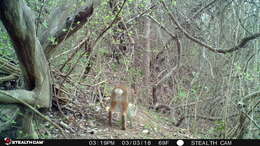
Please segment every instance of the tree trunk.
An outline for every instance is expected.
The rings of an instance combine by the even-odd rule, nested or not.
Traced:
[[[47,108],[51,106],[51,101],[52,94],[51,87],[50,72],[47,58],[51,57],[52,53],[57,46],[63,41],[67,39],[84,25],[93,12],[93,5],[85,7],[84,11],[80,11],[73,16],[63,20],[66,9],[60,12],[51,19],[59,25],[59,29],[52,25],[46,30],[41,33],[40,41],[36,35],[35,20],[34,15],[30,8],[26,4],[24,0],[0,0],[0,17],[12,41],[19,63],[22,74],[24,78],[24,89],[12,90],[0,90],[0,103],[18,103],[23,105],[13,104],[0,104],[0,109],[5,109],[7,112],[10,108],[18,112],[15,113],[23,112],[22,116],[8,114],[9,121],[3,120],[2,115],[5,113],[9,113],[2,110],[0,112],[0,126],[5,125],[7,128],[0,128],[0,135],[7,137],[17,137],[20,129],[22,132],[21,138],[25,137],[28,138],[38,138],[37,134],[34,132],[33,121],[33,115],[30,109],[25,106],[27,104],[31,105],[37,108]],[[49,37],[54,37],[57,43],[55,44],[48,40]],[[7,133],[5,131],[17,131],[15,132]],[[12,130],[7,130],[8,126]],[[54,22],[49,22],[50,24],[54,24]],[[64,32],[64,29],[69,31]],[[0,60],[0,65],[3,64]],[[12,121],[15,121],[14,125]]]
[[[145,51],[144,56],[145,54],[144,59],[145,59],[144,62],[145,73],[145,77],[144,82],[145,80],[145,85],[148,86],[150,79],[150,64],[151,58],[150,60],[151,54],[150,41],[151,23],[150,19],[147,18],[146,20],[145,31],[145,49],[144,53]]]
[[[34,20],[33,14],[29,7],[27,7],[23,0],[15,1],[17,0],[2,0],[0,3],[0,16],[3,23],[7,31],[10,36],[14,46],[14,48],[18,58],[20,67],[25,81],[25,90],[20,90],[4,91],[0,93],[2,102],[15,103],[20,103],[14,98],[10,98],[10,96],[22,99],[26,99],[25,102],[42,107],[49,107],[51,99],[50,96],[50,74],[47,60],[46,60],[44,52],[38,39],[36,36]],[[22,97],[25,95],[27,97]]]
[[[1,102],[8,103],[21,103],[17,98],[25,102],[38,107],[49,107],[51,99],[50,76],[49,68],[48,63],[40,43],[36,35],[34,19],[32,11],[27,6],[23,0],[2,0],[0,3],[0,16],[3,23],[13,43],[15,51],[17,55],[22,74],[24,78],[25,85],[24,90],[0,91],[0,98]],[[26,133],[32,138],[37,138],[33,129],[32,120],[32,114],[26,110],[24,110],[23,115],[22,133]]]
[[[151,74],[150,70],[151,54],[150,38],[151,28],[151,23],[150,19],[146,18],[145,23],[145,31],[144,29],[145,34],[144,39],[145,39],[144,50],[144,81],[145,89],[144,87],[145,91],[143,92],[148,93],[148,95],[151,95],[150,80]],[[150,2],[148,2],[148,5],[150,5]],[[152,99],[147,99],[150,100]]]

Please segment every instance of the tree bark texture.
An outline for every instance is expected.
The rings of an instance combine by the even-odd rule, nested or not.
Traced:
[[[49,65],[47,60],[51,55],[54,50],[62,41],[66,39],[78,30],[87,22],[87,18],[91,16],[93,12],[93,6],[87,7],[72,17],[66,18],[64,26],[54,32],[52,27],[42,33],[44,37],[40,37],[40,41],[36,35],[35,19],[34,14],[26,4],[24,0],[0,0],[0,18],[8,33],[12,41],[19,63],[22,75],[24,79],[24,88],[15,90],[0,90],[0,103],[1,101],[0,108],[7,110],[15,108],[14,109],[23,113],[21,118],[17,113],[11,119],[16,123],[8,122],[4,123],[7,127],[0,129],[0,135],[9,136],[18,136],[18,131],[21,130],[23,135],[27,135],[31,138],[38,138],[33,125],[33,114],[31,110],[22,104],[29,104],[37,108],[47,108],[51,106],[51,99],[52,95]],[[10,128],[14,125],[16,134],[9,133],[5,133],[6,129]],[[48,39],[50,37],[54,37],[57,42],[56,44],[52,44]],[[0,125],[4,125],[3,124],[0,117]],[[17,104],[4,104],[6,103],[19,103]],[[1,116],[5,111],[0,111]],[[70,31],[60,31],[65,29]],[[17,75],[20,73],[13,72]]]

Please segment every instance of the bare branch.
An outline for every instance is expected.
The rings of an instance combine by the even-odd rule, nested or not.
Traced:
[[[147,17],[157,24],[161,29],[162,29],[169,35],[174,39],[176,39],[176,36],[170,32],[167,28],[157,21],[156,19],[149,15],[144,15]]]
[[[3,82],[13,80],[18,79],[18,78],[17,74],[14,73],[7,76],[1,77],[0,78],[0,84]]]
[[[141,13],[128,20],[126,23],[128,25],[129,24],[134,20],[138,18],[139,18],[147,13],[151,12],[149,11],[156,7],[156,5],[152,5],[152,6]]]
[[[103,36],[104,36],[109,29],[112,28],[113,25],[118,22],[118,19],[121,12],[126,2],[126,0],[124,0],[124,1],[120,9],[116,15],[114,19],[110,24],[110,25],[103,30],[94,42],[92,46],[93,50],[95,47]]]
[[[39,41],[36,36],[36,32],[33,14],[35,14],[31,10],[26,4],[24,0],[0,0],[0,17],[13,43],[15,51],[17,55],[21,72],[24,78],[25,86],[24,85],[25,90],[17,91],[17,94],[22,94],[16,96],[22,96],[23,92],[25,94],[30,93],[32,99],[32,103],[39,105],[39,107],[49,107],[51,99],[50,92],[51,92],[49,76],[49,68],[43,51]],[[0,97],[0,102],[5,102],[12,99],[5,100],[6,96]],[[12,91],[5,91],[11,93],[9,94],[13,94]],[[28,98],[30,97],[28,94]]]
[[[248,42],[257,38],[260,37],[260,32],[258,33],[253,34],[250,36],[246,37],[241,40],[239,44],[229,49],[223,50],[218,50],[218,53],[228,53],[239,50],[241,48],[245,47]]]
[[[206,9],[213,4],[219,0],[214,0],[212,1],[200,9],[196,12],[195,13],[191,18],[192,19],[193,19],[199,15],[197,14],[199,14],[205,9]]]
[[[21,72],[21,71],[16,65],[12,63],[8,60],[4,58],[0,57],[0,70],[4,72],[4,73],[11,74],[15,73],[15,74],[19,75]]]
[[[49,122],[61,131],[62,135],[66,138],[67,138],[66,134],[65,134],[63,129],[61,127],[46,116],[45,116],[32,106],[33,104],[34,106],[34,93],[32,91],[20,90],[12,90],[11,92],[7,92],[2,90],[0,90],[0,94],[1,98],[6,98],[8,100],[7,103],[19,103],[24,105],[26,106],[34,112],[39,116]],[[11,102],[10,101],[11,99]]]
[[[238,45],[235,46],[229,49],[225,49],[221,50],[215,48],[209,45],[204,42],[201,41],[194,37],[190,34],[184,29],[173,15],[169,10],[164,2],[165,1],[161,1],[162,4],[164,8],[165,8],[169,15],[171,19],[176,25],[178,28],[179,29],[183,32],[186,37],[200,45],[208,49],[213,52],[218,53],[223,53],[221,54],[230,53],[236,51],[245,46],[249,41],[257,38],[260,37],[260,33],[256,33],[248,37],[243,38]]]
[[[250,99],[255,98],[260,96],[260,91],[256,91],[256,92],[251,93],[244,97],[243,98],[244,101],[246,101]]]
[[[93,5],[89,6],[86,6],[84,10],[79,12],[73,16],[72,17],[68,17],[63,27],[61,27],[57,30],[49,30],[53,28],[51,28],[45,31],[41,37],[40,36],[40,41],[45,51],[47,58],[50,58],[55,48],[61,43],[68,38],[77,31],[87,22],[88,18],[92,15],[94,10]],[[50,32],[50,31],[56,31],[51,33]],[[54,37],[51,39],[49,38]]]

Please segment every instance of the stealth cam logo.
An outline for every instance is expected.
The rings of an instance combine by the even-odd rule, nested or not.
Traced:
[[[10,145],[12,141],[10,138],[6,137],[7,138],[4,138],[5,145]]]
[[[3,139],[5,140],[4,141],[5,145],[8,145],[15,144],[13,145],[18,144],[42,144],[45,142],[42,140],[11,140],[11,138],[7,137]]]

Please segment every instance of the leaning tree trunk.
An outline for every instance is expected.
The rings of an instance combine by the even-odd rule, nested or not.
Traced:
[[[54,48],[64,40],[66,39],[78,30],[87,22],[87,18],[91,16],[93,12],[93,5],[84,9],[84,12],[80,12],[70,19],[65,19],[62,24],[59,30],[53,31],[51,28],[41,34],[46,35],[40,41],[36,35],[35,19],[33,13],[23,0],[0,0],[0,17],[12,41],[19,63],[22,75],[24,79],[24,89],[10,90],[0,90],[0,104],[0,115],[0,136],[8,136],[17,137],[18,132],[24,134],[20,137],[29,136],[29,138],[37,138],[37,134],[34,132],[33,121],[33,114],[26,105],[31,105],[37,108],[47,108],[51,106],[51,87],[50,72],[47,59],[46,58],[51,56],[50,49],[53,53]],[[22,116],[18,117],[15,122],[15,127],[19,127],[9,134],[4,133],[9,131],[6,129],[13,129],[8,122],[12,122],[12,120],[2,122],[2,117],[7,115],[10,117],[14,118],[16,114],[9,114],[11,110],[17,113],[22,112]],[[55,37],[58,43],[54,45],[44,39],[48,38],[50,37]],[[65,29],[70,31],[68,32],[61,32]],[[55,33],[47,33],[51,31]]]
[[[3,23],[13,43],[15,51],[17,55],[19,62],[20,67],[24,78],[25,86],[23,90],[0,91],[1,102],[12,103],[18,103],[20,102],[17,98],[27,103],[41,107],[49,107],[51,99],[50,74],[48,64],[44,52],[38,39],[36,36],[36,34],[33,14],[29,7],[27,7],[24,1],[10,0],[2,0],[0,3],[0,16]],[[22,123],[22,133],[26,133],[30,135],[30,137],[37,138],[37,137],[33,131],[32,120],[32,113],[24,109],[24,119]]]

